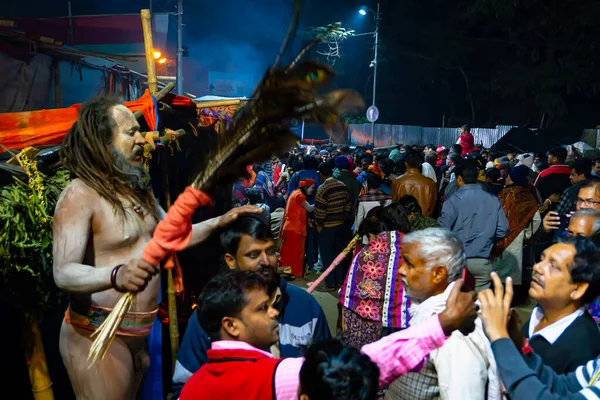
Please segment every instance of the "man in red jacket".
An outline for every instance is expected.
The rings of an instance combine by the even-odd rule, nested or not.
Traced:
[[[305,358],[293,358],[279,359],[264,351],[278,340],[279,330],[277,321],[278,311],[271,306],[271,296],[273,289],[261,273],[237,270],[216,277],[206,284],[198,300],[198,311],[204,323],[204,327],[212,341],[212,349],[207,351],[208,361],[188,381],[182,391],[180,400],[235,400],[243,398],[249,400],[298,400],[300,374]],[[377,365],[380,372],[378,386],[387,385],[405,373],[418,369],[431,351],[442,346],[447,336],[457,329],[466,334],[473,330],[476,316],[475,292],[461,293],[463,282],[459,279],[449,297],[445,311],[407,329],[394,333],[363,347],[360,351]]]

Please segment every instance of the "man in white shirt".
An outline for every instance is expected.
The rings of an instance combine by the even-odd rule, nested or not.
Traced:
[[[435,169],[435,165],[438,157],[436,151],[429,151],[425,153],[425,161],[422,165],[422,175],[428,177],[437,183],[437,177]]]
[[[577,367],[600,355],[600,332],[595,322],[585,309],[585,305],[589,304],[598,296],[600,287],[600,271],[595,271],[594,257],[598,254],[596,246],[590,239],[581,237],[570,237],[559,243],[555,244],[544,250],[540,262],[534,265],[529,294],[539,304],[533,311],[530,319],[523,328],[523,336],[529,339],[529,346],[542,358],[543,362],[559,374],[575,371]]]
[[[483,331],[481,322],[477,320],[474,332],[466,336],[460,333],[453,333],[441,348],[432,352],[425,362],[421,371],[408,373],[391,384],[385,395],[386,400],[409,399],[413,400],[438,399],[450,400],[459,399],[464,400],[501,399],[500,381],[496,371],[490,345]],[[402,263],[398,271],[402,277],[403,285],[411,299],[410,318],[410,326],[415,325],[429,317],[444,311],[449,294],[466,266],[466,257],[463,244],[457,236],[443,228],[430,228],[407,234],[403,240]]]

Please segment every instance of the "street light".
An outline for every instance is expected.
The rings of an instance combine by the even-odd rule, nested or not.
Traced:
[[[368,7],[364,6],[359,9],[359,14],[365,16],[369,10],[374,16],[375,27],[374,36],[374,59],[370,62],[370,67],[374,68],[373,87],[373,96],[372,105],[370,108],[371,112],[370,115],[375,116],[375,118],[369,118],[371,123],[371,143],[374,147],[375,134],[374,129],[374,124],[379,114],[375,104],[376,96],[376,83],[377,77],[378,55],[378,35],[379,25],[381,20],[380,5],[378,1],[377,6],[377,11],[374,11]],[[369,110],[366,114],[369,116]]]

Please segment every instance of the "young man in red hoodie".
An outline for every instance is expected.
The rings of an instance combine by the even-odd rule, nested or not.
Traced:
[[[212,348],[208,352],[208,361],[188,380],[181,394],[180,400],[207,400],[211,399],[234,400],[242,398],[250,400],[297,400],[300,383],[300,372],[304,363],[304,358],[279,359],[264,351],[278,340],[279,330],[277,321],[278,311],[271,307],[271,295],[274,289],[261,273],[236,270],[216,277],[207,283],[198,300],[198,312],[204,323],[204,327],[212,340]],[[473,330],[476,315],[475,292],[461,293],[463,282],[459,280],[449,298],[446,310],[441,314],[433,316],[420,324],[387,336],[374,343],[364,346],[361,350],[379,369],[379,387],[386,385],[409,371],[419,369],[427,355],[433,350],[442,346],[446,339],[455,329],[467,333]]]

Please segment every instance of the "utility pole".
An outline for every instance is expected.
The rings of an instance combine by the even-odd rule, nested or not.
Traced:
[[[375,14],[375,31],[374,54],[373,66],[374,70],[373,85],[372,106],[375,107],[376,103],[376,85],[377,79],[378,57],[378,47],[379,29],[379,25],[381,20],[380,9],[380,4],[378,1],[377,6],[377,10]],[[374,120],[371,124],[371,143],[374,147],[375,136],[374,127]]]
[[[183,4],[183,0],[178,0],[178,12],[177,35],[178,33],[177,42],[177,63],[176,82],[177,84],[176,89],[178,94],[181,95],[183,94],[183,60],[182,62],[183,55],[182,34]]]

